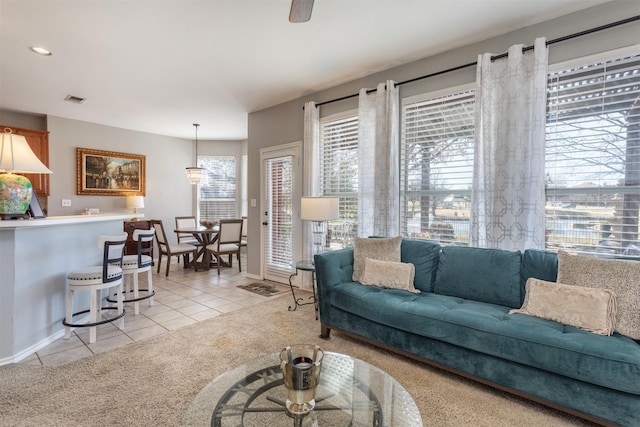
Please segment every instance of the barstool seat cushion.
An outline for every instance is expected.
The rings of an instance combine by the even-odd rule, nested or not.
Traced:
[[[122,263],[122,269],[138,269],[138,255],[124,255]],[[149,266],[152,264],[152,257],[146,255],[142,255],[141,259],[142,263],[142,267]]]
[[[70,272],[66,275],[68,280],[81,283],[74,283],[76,284],[81,284],[83,282],[89,283],[97,280],[102,282],[103,266],[94,266],[75,271]],[[118,278],[122,276],[122,268],[115,266],[108,266],[107,271],[107,280],[113,280]]]

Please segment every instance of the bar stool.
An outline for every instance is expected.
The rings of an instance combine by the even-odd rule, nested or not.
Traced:
[[[139,301],[149,299],[149,306],[153,306],[153,301],[152,297],[156,294],[153,288],[151,267],[153,262],[152,256],[153,242],[155,234],[155,230],[136,229],[133,234],[133,240],[137,242],[137,255],[124,255],[122,262],[122,272],[125,278],[124,287],[124,303],[134,302],[134,315],[139,315]],[[148,289],[139,289],[138,273],[147,272]],[[118,302],[110,297],[106,301],[113,303]],[[146,292],[147,294],[141,297],[139,296],[139,292]],[[133,289],[131,289],[131,280],[133,276]],[[133,298],[129,295],[133,291]]]
[[[90,327],[90,343],[94,343],[96,339],[96,326],[119,320],[117,327],[123,331],[125,313],[122,292],[122,262],[127,233],[122,234],[118,236],[100,235],[98,241],[98,247],[103,250],[103,260],[102,265],[69,272],[67,276],[66,316],[62,323],[65,327],[64,339],[70,338],[71,327]],[[73,296],[76,291],[90,291],[90,309],[73,313]],[[101,299],[101,290],[116,288],[117,300],[117,307],[106,306],[102,308]],[[89,321],[84,323],[72,323],[74,316],[90,312]],[[117,310],[117,314],[111,318],[102,319],[102,310]]]

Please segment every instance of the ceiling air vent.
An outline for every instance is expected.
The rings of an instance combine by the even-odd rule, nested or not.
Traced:
[[[86,98],[84,98],[76,96],[71,95],[67,95],[65,99],[65,101],[80,104],[84,102]]]

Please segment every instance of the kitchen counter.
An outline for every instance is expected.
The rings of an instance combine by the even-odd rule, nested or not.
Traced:
[[[69,216],[49,217],[41,219],[0,221],[0,365],[18,362],[63,336],[64,328],[61,323],[65,313],[66,273],[71,270],[101,264],[103,252],[97,247],[98,235],[118,235],[123,233],[123,221],[142,216],[129,214],[94,214]],[[89,304],[88,295],[80,295],[74,298],[74,312],[87,308]]]
[[[15,229],[33,227],[45,227],[54,226],[95,222],[101,222],[117,220],[129,220],[129,219],[142,217],[144,215],[138,214],[114,214],[105,213],[101,214],[88,214],[64,216],[55,216],[39,219],[17,220],[0,220],[0,230],[9,229]]]

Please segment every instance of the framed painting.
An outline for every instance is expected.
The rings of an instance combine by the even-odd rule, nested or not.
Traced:
[[[77,195],[86,195],[127,196],[134,195],[145,195],[145,156],[141,155],[81,148],[76,148],[77,166]]]

